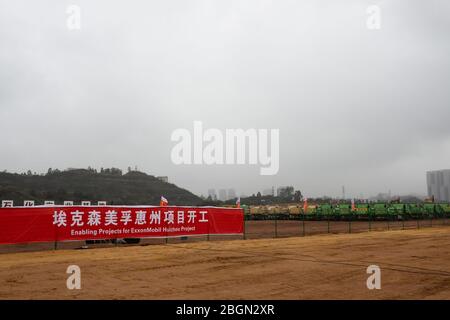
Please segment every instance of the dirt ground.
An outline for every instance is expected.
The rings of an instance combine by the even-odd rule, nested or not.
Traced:
[[[0,299],[450,299],[450,227],[435,227],[423,229],[397,230],[348,234],[325,234],[306,237],[201,242],[78,250],[65,250],[34,252],[0,254]],[[66,268],[73,263],[81,268],[81,290],[68,290],[66,286]],[[381,290],[368,290],[366,286],[367,277],[366,268],[373,263],[381,268]]]

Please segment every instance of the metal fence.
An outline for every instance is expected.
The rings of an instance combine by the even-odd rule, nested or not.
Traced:
[[[434,215],[424,214],[412,216],[404,215],[368,216],[364,217],[346,216],[337,217],[331,216],[326,217],[322,216],[288,215],[279,214],[264,217],[247,215],[245,221],[244,239],[267,238],[273,238],[295,236],[306,236],[310,235],[332,233],[336,234],[341,233],[353,233],[373,231],[413,229],[418,229],[428,227],[448,225],[449,217],[445,214]]]

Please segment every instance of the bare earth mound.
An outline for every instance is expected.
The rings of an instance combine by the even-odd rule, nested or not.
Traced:
[[[62,250],[47,252],[0,254],[0,299],[235,299],[450,299],[450,227],[416,230],[395,231],[337,235],[324,235],[294,238],[200,242],[183,244],[125,247],[85,250]],[[381,269],[382,290],[368,290],[366,286],[366,267],[372,264],[378,265]],[[66,268],[73,263],[81,268],[82,290],[68,290],[66,286]]]

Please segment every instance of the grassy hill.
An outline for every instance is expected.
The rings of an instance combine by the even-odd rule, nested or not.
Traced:
[[[14,200],[14,205],[22,205],[23,200],[35,200],[36,205],[43,204],[44,200],[54,200],[59,205],[65,200],[71,200],[77,204],[84,200],[93,202],[106,201],[110,204],[123,205],[158,205],[161,195],[167,198],[170,204],[177,205],[199,205],[203,200],[192,193],[173,184],[164,182],[151,175],[136,171],[131,171],[125,174],[117,169],[106,169],[99,173],[92,169],[76,169],[67,171],[51,170],[46,175],[24,174],[0,173],[0,200]]]

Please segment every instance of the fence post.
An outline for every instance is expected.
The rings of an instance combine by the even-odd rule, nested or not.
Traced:
[[[330,233],[330,221],[328,216],[327,219],[327,233]]]
[[[350,234],[352,232],[351,227],[351,216],[349,219],[349,223],[348,230]]]
[[[55,224],[55,235],[54,246],[54,250],[57,250],[57,246],[58,234],[58,228]]]
[[[302,215],[302,236],[305,236],[305,215]]]
[[[278,231],[277,228],[278,230],[277,225],[277,215],[275,218],[275,237],[276,239],[278,235]]]
[[[370,214],[369,216],[368,224],[369,232],[371,231],[371,226],[372,218]]]
[[[246,240],[246,222],[245,213],[243,216],[243,240]]]

